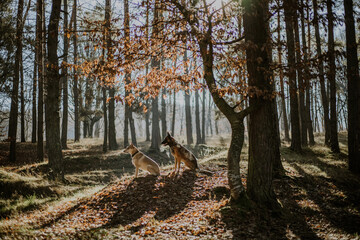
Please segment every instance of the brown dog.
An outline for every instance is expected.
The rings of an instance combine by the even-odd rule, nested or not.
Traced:
[[[180,171],[180,166],[181,162],[185,162],[183,163],[190,169],[194,171],[199,168],[198,167],[197,159],[192,152],[187,149],[176,141],[170,134],[168,131],[166,138],[162,141],[162,145],[167,146],[169,146],[171,150],[171,154],[174,156],[175,160],[175,169],[172,174],[177,173]]]
[[[139,169],[141,169],[147,171],[152,175],[160,175],[160,169],[158,164],[152,159],[140,151],[131,143],[123,152],[131,154],[132,160],[132,162],[136,169],[135,176],[135,178],[137,178]]]

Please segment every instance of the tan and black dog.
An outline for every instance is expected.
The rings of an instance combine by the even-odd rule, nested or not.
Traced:
[[[191,151],[190,151],[179,143],[171,136],[169,132],[168,132],[166,138],[162,141],[162,145],[167,146],[169,146],[171,150],[171,154],[174,156],[175,160],[175,169],[172,174],[177,173],[180,171],[180,166],[181,162],[184,162],[185,166],[194,171],[199,168],[198,166],[197,159]]]
[[[132,160],[132,162],[136,169],[135,176],[135,178],[137,178],[139,169],[141,169],[147,171],[152,175],[160,175],[160,169],[158,164],[152,159],[140,151],[131,143],[123,152],[131,154]]]

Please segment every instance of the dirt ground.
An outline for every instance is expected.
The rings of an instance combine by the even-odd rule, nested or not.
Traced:
[[[346,133],[340,136],[341,154],[333,154],[323,145],[321,136],[317,136],[317,145],[305,149],[301,156],[290,151],[286,142],[281,149],[282,161],[287,174],[281,178],[274,180],[273,184],[278,200],[282,207],[281,213],[272,213],[265,209],[245,209],[241,206],[231,206],[228,201],[229,191],[227,186],[226,153],[228,139],[215,138],[208,140],[208,145],[197,146],[192,149],[199,158],[202,167],[215,173],[210,175],[183,170],[180,176],[174,178],[168,175],[173,169],[173,162],[168,156],[168,149],[159,155],[150,155],[161,164],[162,176],[154,177],[142,172],[136,180],[133,176],[134,170],[129,155],[124,154],[119,150],[102,154],[100,142],[93,139],[68,144],[71,149],[64,151],[66,184],[54,184],[46,180],[46,162],[38,163],[31,161],[35,155],[34,145],[28,143],[20,144],[19,153],[21,160],[16,164],[11,164],[6,161],[7,143],[0,144],[0,182],[1,186],[0,205],[0,239],[21,239],[28,238],[49,239],[55,238],[84,239],[360,239],[360,178],[350,173],[347,169]],[[247,166],[247,150],[244,146],[241,162],[242,183],[246,186]],[[139,145],[145,150],[149,143],[143,142]]]

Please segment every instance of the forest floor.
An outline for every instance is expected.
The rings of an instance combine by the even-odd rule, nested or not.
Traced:
[[[321,136],[317,136],[317,144],[304,150],[303,154],[299,155],[292,152],[284,142],[281,149],[282,161],[287,174],[273,183],[276,195],[282,207],[282,213],[272,213],[264,209],[255,209],[247,210],[240,206],[230,206],[228,202],[229,191],[227,185],[226,168],[227,138],[211,138],[207,144],[192,149],[199,158],[200,166],[215,173],[211,176],[183,170],[180,176],[173,178],[168,175],[173,169],[173,161],[169,159],[167,151],[159,155],[150,155],[161,164],[162,175],[154,178],[141,171],[140,178],[134,179],[134,168],[131,163],[130,156],[119,150],[102,154],[100,140],[92,139],[83,140],[79,143],[69,143],[69,149],[64,151],[66,183],[56,184],[46,180],[47,171],[46,162],[39,163],[33,162],[36,155],[36,146],[29,143],[19,144],[18,161],[15,165],[7,162],[8,143],[0,143],[0,239],[25,239],[29,238],[46,239],[58,238],[63,239],[228,239],[360,239],[360,177],[352,175],[347,169],[347,150],[346,133],[340,133],[341,154],[333,154],[323,145]],[[246,186],[247,167],[247,147],[244,147],[241,162],[242,183]],[[141,142],[140,147],[146,149],[149,143]]]

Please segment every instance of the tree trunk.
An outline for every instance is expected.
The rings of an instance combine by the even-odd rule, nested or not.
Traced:
[[[74,83],[73,87],[74,101],[74,134],[75,136],[74,141],[76,142],[80,141],[80,130],[79,101],[78,76],[78,72],[76,68],[74,70]],[[75,67],[77,64],[77,50],[77,0],[74,0],[73,7],[73,34],[74,62]]]
[[[274,210],[279,207],[272,186],[273,166],[278,150],[278,137],[276,133],[276,120],[274,104],[275,98],[269,98],[269,96],[258,96],[249,98],[249,106],[258,108],[250,113],[249,134],[249,160],[247,190],[248,196],[258,204]],[[269,51],[271,46],[269,46],[270,40],[269,29],[266,21],[268,10],[268,2],[257,0],[245,0],[243,3],[245,12],[244,15],[244,29],[245,41],[251,45],[246,50],[247,68],[249,75],[249,86],[252,86],[259,90],[270,93],[274,91],[270,80],[272,75],[270,68],[271,61]],[[262,59],[261,63],[257,59]]]
[[[45,73],[45,64],[44,60],[45,56],[45,29],[44,25],[45,19],[44,4],[43,0],[37,0],[37,27],[36,31],[38,42],[38,90],[39,88],[38,97],[38,127],[37,156],[37,161],[43,161],[44,155],[43,143],[44,115],[43,117],[44,102],[43,98],[44,94],[43,89],[44,85]]]
[[[329,112],[329,105],[326,93],[325,81],[325,77],[322,52],[321,47],[321,42],[319,26],[318,7],[318,5],[317,0],[313,0],[314,15],[313,19],[314,29],[315,27],[316,48],[317,56],[319,61],[317,65],[318,65],[319,76],[320,82],[320,86],[322,102],[324,113],[324,118],[325,138],[325,145],[329,145],[330,137],[330,133]]]
[[[196,133],[196,145],[201,144],[202,142],[201,130],[200,125],[200,121],[199,104],[199,92],[197,91],[195,91],[195,115]]]
[[[280,67],[279,72],[280,84],[281,90],[280,94],[281,98],[281,106],[283,114],[283,124],[285,137],[285,141],[289,142],[290,140],[289,133],[289,129],[287,117],[287,113],[285,101],[285,97],[284,82],[283,78],[284,76],[282,67]],[[278,26],[277,32],[278,36],[278,59],[280,66],[282,63],[282,50],[280,34],[281,27],[280,24],[280,13],[279,11],[277,20]]]
[[[107,147],[108,129],[108,124],[107,107],[107,97],[106,88],[104,87],[102,88],[103,96],[103,112],[104,126],[104,130],[103,147],[103,152],[107,152]]]
[[[206,102],[205,104],[206,100],[206,92],[204,88],[203,90],[202,107],[202,129],[201,127],[202,131],[202,140],[201,138],[202,142],[200,143],[204,144],[206,143],[205,128],[206,128],[205,125],[205,114]]]
[[[166,113],[166,102],[164,96],[166,96],[166,91],[163,87],[162,91],[161,100],[161,122],[162,134],[162,138],[163,140],[166,136],[168,129],[167,130]]]
[[[21,88],[20,95],[21,102],[20,107],[20,111],[21,125],[20,123],[21,129],[21,142],[26,142],[25,135],[25,107],[24,88],[24,79],[23,60],[23,54],[21,51],[21,54],[20,59],[21,57],[20,64],[20,90]]]
[[[109,99],[110,97],[109,104],[109,149],[112,150],[116,150],[118,147],[118,145],[116,141],[116,137],[115,120],[115,91],[114,87],[109,89]]]
[[[360,87],[359,66],[358,62],[357,49],[355,27],[354,15],[353,0],[344,0],[345,15],[346,35],[346,46],[347,68],[348,90],[348,132],[349,170],[356,174],[360,174],[360,105]]]
[[[146,106],[148,110],[147,111],[145,114],[146,135],[146,141],[150,141],[151,140],[150,137],[150,115],[149,106],[150,108],[149,100],[146,100]]]
[[[32,139],[31,141],[32,143],[36,143],[36,139],[37,135],[36,133],[37,129],[37,106],[36,102],[37,92],[37,69],[38,63],[37,65],[38,57],[38,39],[36,39],[35,48],[35,53],[34,51],[35,58],[34,65],[33,78],[32,97]]]
[[[299,112],[298,108],[297,85],[296,81],[295,60],[295,52],[294,29],[294,22],[293,18],[296,14],[295,5],[296,7],[294,0],[284,1],[284,5],[286,28],[287,46],[288,50],[288,54],[289,74],[288,72],[289,80],[290,103],[291,131],[291,146],[290,148],[296,152],[302,152],[301,146],[300,129]]]
[[[301,0],[301,2],[302,8],[300,9],[301,17],[301,26],[303,47],[304,61],[304,74],[306,94],[305,111],[306,124],[306,128],[308,132],[309,139],[309,143],[311,146],[315,144],[313,132],[313,129],[311,117],[310,91],[310,73],[308,59],[308,49],[310,49],[310,34],[309,13],[309,9],[307,6],[307,16],[309,41],[308,42],[308,47],[306,43],[305,23],[304,10],[305,6],[303,0]]]
[[[171,133],[174,137],[175,135],[175,128],[176,112],[176,92],[174,89],[173,96],[173,105],[172,118]]]
[[[63,107],[62,128],[61,139],[62,147],[63,149],[67,149],[67,142],[68,120],[68,70],[66,65],[68,62],[68,57],[69,39],[67,35],[68,35],[68,1],[64,0],[64,40],[63,38],[64,44],[64,55],[62,72],[63,78],[62,86],[63,94]]]
[[[336,81],[335,77],[336,73],[335,56],[334,30],[334,17],[332,8],[332,4],[333,4],[332,0],[327,0],[327,4],[328,30],[328,52],[329,66],[328,77],[330,85],[330,145],[332,152],[336,153],[340,152],[338,140],[337,123],[336,97]]]
[[[160,151],[160,145],[161,141],[160,128],[159,123],[160,119],[158,107],[158,97],[157,97],[152,100],[152,126],[151,141],[151,145],[150,149],[153,151],[158,152]]]
[[[61,79],[59,71],[57,51],[58,47],[58,33],[60,16],[61,6],[61,0],[52,0],[52,7],[48,29],[48,39],[47,43],[48,51],[48,56],[46,80],[46,89],[47,91],[45,104],[46,134],[46,139],[47,143],[50,173],[50,178],[53,180],[64,180],[63,162],[61,145],[60,134],[60,117],[59,113],[60,103],[60,85]]]
[[[15,42],[16,46],[15,65],[15,71],[14,69],[15,74],[12,87],[11,99],[11,103],[9,123],[9,130],[8,137],[10,140],[10,152],[9,159],[12,163],[16,161],[16,142],[17,134],[18,112],[18,102],[19,82],[20,64],[22,52],[23,23],[22,19],[24,3],[24,0],[19,0],[18,5],[17,19],[16,30],[16,38]]]
[[[193,143],[192,126],[191,108],[190,103],[190,93],[187,89],[185,92],[184,99],[185,97],[185,115],[186,125],[186,129],[187,145],[191,145]],[[185,50],[184,53],[184,57],[183,61],[185,62],[188,60],[187,55],[187,50]],[[188,69],[186,69],[186,74],[188,73]]]

